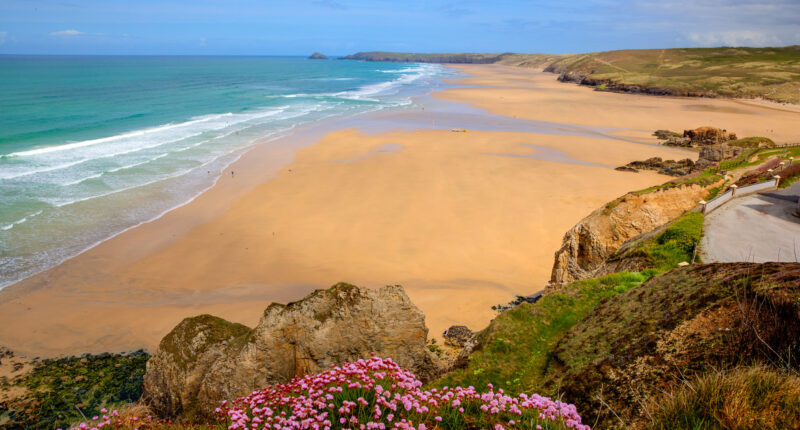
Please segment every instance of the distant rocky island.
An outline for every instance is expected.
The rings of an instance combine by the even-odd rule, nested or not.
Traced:
[[[328,58],[327,56],[323,54],[318,52],[314,52],[311,56],[307,57],[310,59],[319,60],[327,60]]]

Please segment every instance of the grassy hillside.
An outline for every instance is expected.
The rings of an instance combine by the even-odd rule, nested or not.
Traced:
[[[342,58],[369,61],[447,63],[499,64],[535,68],[561,74],[562,80],[578,82],[608,90],[666,95],[693,96],[760,97],[778,102],[800,103],[800,45],[774,48],[699,48],[677,49],[625,50],[594,53],[558,55],[554,54],[470,53],[418,54],[413,53],[363,52]]]
[[[341,58],[347,60],[375,61],[380,62],[398,62],[431,63],[470,64],[498,64],[518,66],[543,68],[554,61],[563,57],[562,55],[546,54],[526,54],[504,53],[499,54],[485,53],[440,53],[432,54],[410,53],[401,53],[377,51],[361,52]]]
[[[651,92],[678,95],[713,95],[744,97],[763,97],[774,101],[800,103],[800,45],[777,48],[712,48],[645,50],[625,50],[573,55],[556,60],[547,67],[547,71],[562,73],[565,79],[624,91]]]

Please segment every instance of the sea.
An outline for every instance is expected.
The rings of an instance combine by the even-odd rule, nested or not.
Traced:
[[[435,89],[450,72],[439,65],[307,59],[296,57],[0,56],[0,289],[49,268],[125,230],[158,217],[190,201],[215,183],[224,168],[255,144],[276,139],[302,127],[324,120],[353,116],[379,110],[412,108],[414,97]]]

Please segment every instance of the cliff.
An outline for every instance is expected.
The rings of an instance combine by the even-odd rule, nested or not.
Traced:
[[[800,54],[800,45],[782,47],[746,48],[693,48],[625,50],[580,54],[451,53],[435,54],[399,53],[377,51],[356,53],[341,59],[398,62],[498,64],[535,68],[560,75],[558,80],[592,86],[599,90],[669,96],[763,98],[779,102],[800,103],[800,65],[796,60]]]
[[[562,245],[556,252],[550,283],[556,285],[597,276],[606,260],[616,253],[620,246],[625,242],[644,233],[651,231],[673,220],[686,211],[696,206],[698,201],[704,198],[708,192],[708,186],[691,184],[644,193],[629,193],[604,207],[595,211],[577,224],[564,235]]]
[[[441,63],[448,64],[498,64],[525,67],[543,68],[548,64],[564,56],[555,54],[528,54],[506,53],[497,54],[483,53],[447,53],[435,54],[401,53],[374,51],[372,52],[361,52],[340,58],[346,60],[353,60],[387,62]]]
[[[403,62],[426,63],[459,63],[482,64],[490,64],[495,63],[512,54],[507,53],[503,54],[458,53],[427,54],[409,53],[400,53],[377,51],[361,52],[340,58],[346,60],[376,61],[379,62]]]
[[[800,53],[800,45],[782,47],[746,48],[713,48],[626,50],[569,55],[550,63],[544,71],[559,74],[559,80],[592,86],[602,90],[620,92],[675,96],[708,97],[760,97],[779,102],[800,103],[800,65],[795,61]]]
[[[373,353],[383,357],[390,357],[424,381],[432,378],[440,372],[440,363],[426,347],[427,330],[422,312],[410,301],[401,286],[387,286],[375,291],[341,283],[326,290],[318,290],[301,300],[287,305],[273,304],[266,309],[257,326],[252,329],[207,315],[185,319],[164,338],[148,363],[144,379],[143,400],[160,416],[166,418],[182,417],[191,421],[209,422],[214,420],[214,410],[222,401],[236,398],[271,384],[288,382],[294,377],[325,370],[331,366],[369,357]]]

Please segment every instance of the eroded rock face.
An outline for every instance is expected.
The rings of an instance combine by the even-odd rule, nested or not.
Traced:
[[[551,287],[572,281],[594,277],[607,258],[611,257],[624,242],[641,234],[662,226],[696,205],[707,193],[707,187],[692,185],[671,188],[646,194],[630,193],[587,216],[565,234],[561,247],[556,253],[550,281]]]
[[[265,311],[257,326],[252,329],[209,316],[190,318],[182,322],[162,340],[158,350],[148,362],[144,383],[143,400],[163,418],[181,417],[191,420],[213,420],[213,410],[224,400],[234,399],[271,384],[288,382],[292,377],[326,370],[332,365],[368,357],[373,353],[383,357],[390,357],[424,381],[436,377],[441,370],[440,362],[425,346],[427,334],[423,313],[412,303],[400,286],[389,286],[375,290],[359,288],[349,284],[338,284],[329,289],[316,291],[300,301],[286,305],[272,304]]]
[[[690,139],[692,144],[700,144],[702,145],[723,143],[730,140],[735,140],[737,137],[735,133],[729,133],[725,130],[708,126],[704,126],[691,130],[684,130],[683,137]]]
[[[721,161],[738,157],[742,152],[742,148],[730,146],[724,143],[722,144],[709,145],[703,147],[700,152],[699,158],[695,165],[695,170],[702,170],[713,164],[718,163]]]

